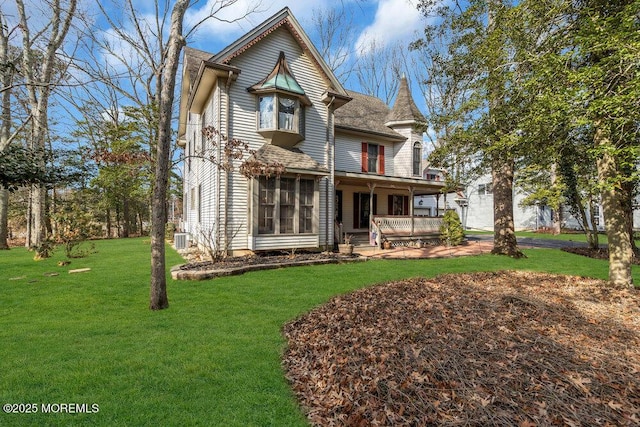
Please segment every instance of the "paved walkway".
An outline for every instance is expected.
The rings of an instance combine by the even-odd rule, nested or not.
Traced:
[[[354,247],[354,253],[371,258],[391,259],[414,258],[443,258],[459,256],[477,255],[490,253],[493,248],[493,235],[468,235],[466,243],[462,245],[453,247],[437,246],[431,246],[423,248],[418,248],[400,247],[387,250],[382,250],[377,247],[368,245],[358,246]],[[581,242],[546,239],[539,239],[527,237],[518,239],[519,248],[554,248],[559,249],[565,247],[576,247],[587,246],[586,243]]]
[[[422,248],[400,247],[384,250],[374,246],[358,246],[354,248],[354,252],[366,257],[379,259],[426,258],[442,258],[472,255],[478,255],[488,253],[493,249],[493,241],[470,241],[465,244],[451,247],[441,246],[430,246]]]

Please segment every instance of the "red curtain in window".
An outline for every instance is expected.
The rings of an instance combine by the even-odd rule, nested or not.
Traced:
[[[385,173],[385,169],[384,167],[385,161],[384,150],[384,146],[380,145],[379,144],[378,151],[378,173],[382,175],[386,174]]]

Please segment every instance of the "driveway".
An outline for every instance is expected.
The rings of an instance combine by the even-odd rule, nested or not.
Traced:
[[[588,247],[587,243],[579,241],[567,240],[558,240],[542,238],[528,237],[517,237],[517,241],[520,248],[546,248],[559,249],[567,247]],[[493,242],[493,235],[487,234],[467,234],[466,236],[469,241],[486,242]]]

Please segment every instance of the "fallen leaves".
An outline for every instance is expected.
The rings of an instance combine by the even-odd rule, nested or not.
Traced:
[[[521,272],[500,272],[440,276],[434,280],[414,279],[367,288],[339,297],[285,326],[284,331],[289,345],[282,361],[292,386],[312,423],[318,425],[573,425],[637,425],[640,421],[640,309],[640,295],[635,291],[607,288],[603,282],[590,279]]]

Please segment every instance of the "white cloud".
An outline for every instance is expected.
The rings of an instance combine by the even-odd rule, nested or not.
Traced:
[[[198,48],[214,53],[222,49],[235,40],[285,7],[289,7],[295,17],[307,31],[311,30],[305,27],[310,21],[315,10],[340,6],[344,0],[299,0],[293,3],[289,0],[263,0],[259,3],[254,0],[237,0],[232,5],[221,10],[216,15],[216,19],[209,19],[201,25],[193,37],[187,42]],[[201,8],[192,7],[188,10],[185,21],[185,28],[189,29],[209,14],[211,10],[219,7],[221,0],[207,0]],[[254,11],[248,15],[247,11]]]
[[[422,14],[417,10],[417,4],[415,0],[380,0],[375,15],[373,22],[364,29],[357,40],[355,47],[357,52],[366,51],[368,46],[375,42],[375,45],[379,48],[398,41],[413,41],[415,32],[424,28],[424,22]]]

